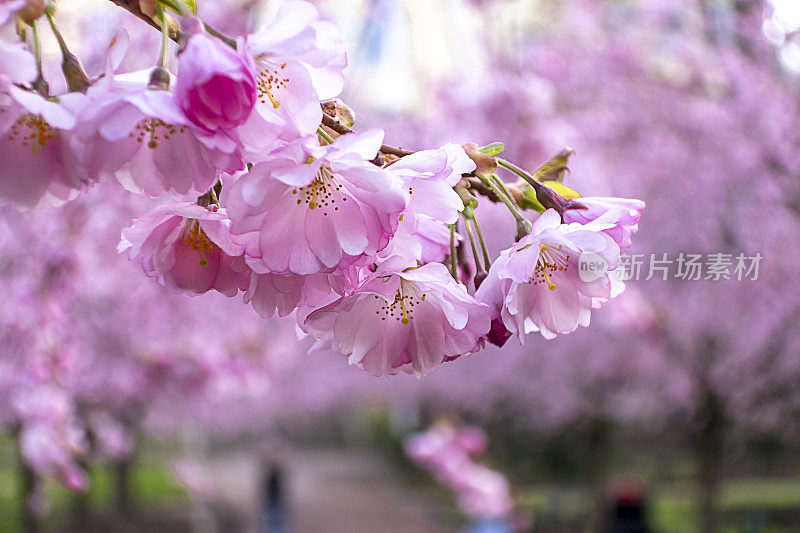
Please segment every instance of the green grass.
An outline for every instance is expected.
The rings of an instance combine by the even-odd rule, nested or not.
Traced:
[[[130,493],[136,507],[147,510],[163,509],[176,506],[189,500],[188,492],[174,479],[164,453],[158,450],[149,449],[142,454],[142,459],[135,465],[130,477]],[[11,533],[19,530],[19,474],[17,470],[12,442],[8,437],[0,437],[0,533]],[[90,469],[90,490],[87,496],[89,508],[95,512],[103,513],[109,511],[111,507],[113,480],[111,467],[104,465],[99,465]],[[51,507],[44,524],[54,524],[62,522],[75,502],[75,497],[54,481],[47,480],[44,487]]]
[[[726,481],[721,490],[721,504],[723,512],[729,520],[732,513],[756,510],[800,509],[800,479],[747,479]],[[699,530],[696,506],[696,488],[688,480],[660,485],[651,493],[649,515],[651,524],[657,533],[687,533]],[[578,520],[586,513],[586,493],[579,487],[564,487],[544,486],[527,491],[519,501],[520,505],[530,510],[544,521],[555,519]],[[799,531],[796,525],[791,528],[779,528],[775,526],[758,529],[759,533],[786,533]],[[727,524],[724,533],[741,533],[747,530],[740,524]]]

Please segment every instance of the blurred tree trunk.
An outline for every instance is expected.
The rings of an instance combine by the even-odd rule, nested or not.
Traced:
[[[89,488],[82,492],[73,494],[72,499],[72,521],[76,529],[80,531],[88,528],[91,522],[91,506],[90,502],[91,486],[91,482]],[[80,460],[75,463],[89,475],[91,471],[88,462],[84,460]]]
[[[589,485],[589,498],[590,508],[586,532],[600,532],[607,512],[606,483],[610,464],[611,452],[612,422],[603,418],[594,418],[590,423],[587,435],[587,478]]]
[[[126,457],[112,463],[114,481],[114,500],[113,502],[115,514],[127,521],[133,517],[134,511],[134,503],[131,494],[131,477],[135,461],[135,451]]]
[[[18,429],[13,432],[16,444],[16,448],[19,471],[19,501],[20,523],[21,531],[25,533],[37,533],[40,531],[34,510],[31,505],[35,493],[37,480],[36,475],[32,469],[25,462],[22,455],[20,439],[20,430]]]
[[[723,453],[725,433],[725,421],[724,414],[720,400],[717,395],[707,389],[697,414],[699,421],[698,429],[695,438],[695,452],[697,461],[701,526],[700,530],[704,533],[716,533],[720,527],[720,515],[718,503],[723,461]]]

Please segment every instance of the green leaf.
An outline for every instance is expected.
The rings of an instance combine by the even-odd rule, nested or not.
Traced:
[[[504,143],[500,142],[496,142],[480,148],[479,151],[490,156],[496,156],[503,152],[505,148]]]
[[[176,13],[181,14],[187,10],[194,14],[196,11],[196,4],[195,0],[158,0],[163,6]]]
[[[531,186],[527,186],[522,190],[523,194],[522,200],[519,204],[521,208],[526,209],[534,210],[541,213],[545,211],[545,207],[538,201],[535,190]]]
[[[576,191],[566,186],[559,182],[553,181],[548,181],[547,184],[549,186],[553,189],[562,197],[567,200],[581,197],[581,195]]]
[[[562,183],[565,174],[569,172],[568,164],[568,160],[570,156],[574,155],[574,151],[568,147],[563,149],[532,173],[533,178],[541,182],[553,182]]]

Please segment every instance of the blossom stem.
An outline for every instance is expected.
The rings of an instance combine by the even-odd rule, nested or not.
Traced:
[[[514,202],[514,199],[511,193],[508,189],[503,181],[495,174],[493,174],[492,179],[497,186],[503,191],[508,198]]]
[[[458,267],[457,262],[456,239],[455,240],[456,225],[454,224],[449,225],[450,229],[450,268],[451,274],[454,280],[458,281]]]
[[[76,56],[70,52],[66,43],[54,20],[53,14],[55,10],[52,2],[45,12],[48,22],[61,50],[62,56],[62,71],[65,77],[70,92],[82,92],[86,90],[90,84],[88,76]]]
[[[500,189],[492,180],[484,176],[478,176],[481,181],[485,185],[504,203],[511,213],[517,222],[523,218],[519,210],[513,200],[502,191]]]
[[[169,35],[169,25],[167,19],[166,12],[163,5],[159,0],[156,4],[157,15],[159,20],[162,38],[158,66],[164,69],[167,67]]]
[[[472,219],[481,248],[483,256],[484,264],[485,269],[488,270],[491,264],[491,262],[488,250],[478,222],[474,214]]]
[[[317,131],[318,135],[324,139],[327,143],[328,144],[332,144],[334,141],[334,139],[320,126]]]
[[[496,158],[497,164],[511,171],[519,176],[537,190],[542,185],[532,177],[533,176],[516,165],[504,159],[500,158]]]
[[[229,46],[235,49],[237,48],[236,41],[233,39],[226,36],[218,31],[208,24],[204,23],[204,27],[207,32],[211,35],[218,39]]]
[[[37,77],[33,84],[34,88],[45,98],[49,96],[49,86],[43,75],[42,66],[42,56],[41,43],[37,24],[35,20],[29,23],[32,34],[32,46],[35,60],[35,64],[37,73]]]
[[[538,196],[540,192],[548,187],[535,179],[532,175],[516,165],[508,161],[501,158],[497,158],[497,164],[511,171],[520,177],[532,187]]]
[[[484,271],[484,267],[482,265],[479,251],[478,250],[474,233],[470,224],[470,221],[474,222],[474,218],[469,217],[466,215],[464,215],[464,219],[472,253],[475,264],[476,269],[476,273],[479,272]]]

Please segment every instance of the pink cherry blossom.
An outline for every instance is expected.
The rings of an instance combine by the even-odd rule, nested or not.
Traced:
[[[283,318],[299,308],[314,308],[329,303],[337,297],[337,293],[332,290],[332,284],[336,284],[338,276],[323,272],[305,275],[287,274],[258,274],[254,272],[251,276],[249,286],[244,296],[245,303],[250,303],[259,315],[265,318],[272,317],[276,312]]]
[[[576,224],[561,224],[561,216],[554,210],[547,210],[534,222],[532,232],[510,248],[503,251],[491,267],[487,278],[475,294],[478,300],[492,305],[508,331],[517,335],[522,344],[527,333],[538,331],[548,340],[558,335],[572,332],[579,326],[588,326],[593,305],[611,297],[611,282],[607,272],[615,269],[619,258],[619,247],[604,231],[610,224],[601,225],[596,221],[586,225]],[[608,271],[587,279],[579,271],[582,253],[593,254],[605,262]]]
[[[227,208],[233,221],[232,230],[235,234],[244,234],[245,254],[249,266],[258,273],[276,273],[313,274],[352,264],[356,261],[374,256],[387,245],[397,226],[400,214],[405,207],[406,198],[396,178],[385,170],[368,162],[378,151],[384,133],[374,129],[365,133],[343,135],[330,145],[320,147],[315,138],[310,136],[288,144],[251,169],[223,190],[223,203]]]
[[[586,209],[570,209],[565,211],[563,215],[564,222],[578,222],[583,224],[595,220],[602,223],[614,224],[611,228],[604,230],[607,234],[611,236],[620,247],[626,248],[631,246],[631,234],[638,232],[638,221],[641,215],[640,211],[646,206],[642,200],[608,197],[582,197],[576,200],[586,207]]]
[[[393,260],[385,263],[353,293],[313,312],[306,318],[305,325],[317,338],[330,342],[333,349],[347,356],[350,364],[357,365],[372,375],[396,374],[402,371],[419,375],[431,372],[447,359],[474,352],[482,346],[482,338],[489,329],[490,313],[488,308],[474,300],[463,287],[453,280],[444,266],[438,263],[430,263],[421,267],[404,271],[391,271],[392,263],[404,262]]]
[[[333,24],[321,20],[316,7],[306,1],[290,0],[282,3],[274,18],[257,32],[247,37],[243,46],[255,64],[259,98],[253,120],[242,129],[242,137],[251,146],[262,146],[266,141],[254,137],[252,130],[264,129],[264,124],[274,123],[277,116],[287,127],[282,137],[289,139],[299,134],[308,134],[315,131],[321,120],[320,100],[333,98],[341,91],[344,81],[343,70],[348,65],[338,29]]]
[[[71,144],[74,152],[86,174],[100,179],[114,175],[127,190],[156,197],[168,192],[198,195],[205,193],[217,180],[219,171],[234,172],[244,167],[238,143],[225,133],[208,133],[195,126],[185,117],[172,93],[160,89],[148,88],[146,79],[149,73],[142,71],[93,86],[88,92],[89,104],[80,117]]]
[[[409,201],[399,228],[389,246],[380,253],[382,257],[400,256],[406,258],[413,265],[417,261],[429,262],[434,261],[441,262],[449,251],[450,241],[450,230],[445,226],[457,221],[460,213],[464,208],[463,202],[453,188],[464,174],[475,170],[475,164],[466,154],[460,146],[450,143],[439,149],[421,151],[405,157],[388,167],[388,171],[398,178],[409,195]]]
[[[249,61],[246,56],[205,33],[199,20],[192,17],[191,21],[196,28],[188,37],[185,46],[179,55],[179,62],[175,90],[176,100],[186,117],[195,125],[206,131],[230,130],[246,122],[254,107],[256,100],[256,81]]]
[[[9,203],[19,210],[25,210],[44,204],[57,205],[75,196],[79,190],[95,181],[88,177],[82,178],[75,159],[68,148],[68,140],[75,125],[75,114],[82,108],[84,101],[83,95],[77,94],[64,95],[57,101],[52,101],[13,85],[8,85],[4,88],[0,87],[0,159],[4,163],[0,172],[0,205]]]
[[[222,210],[216,211],[194,204],[180,202],[157,207],[135,221],[131,227],[123,231],[123,237],[118,248],[120,252],[129,250],[129,258],[138,263],[149,277],[155,278],[159,283],[179,292],[201,294],[213,289],[227,296],[234,296],[239,291],[247,288],[250,274],[240,257],[244,248],[233,240],[229,231],[230,222]]]
[[[461,510],[467,515],[474,518],[481,518],[500,519],[507,518],[513,513],[513,503],[510,492],[510,485],[508,479],[501,473],[479,464],[469,463],[454,473],[451,483]]]
[[[421,467],[429,471],[439,482],[453,491],[459,506],[466,515],[475,518],[508,518],[513,510],[513,502],[510,495],[510,486],[506,476],[473,461],[471,455],[482,452],[488,444],[487,436],[480,428],[472,426],[454,426],[450,423],[440,421],[426,431],[408,436],[404,443],[404,451],[409,458]]]

